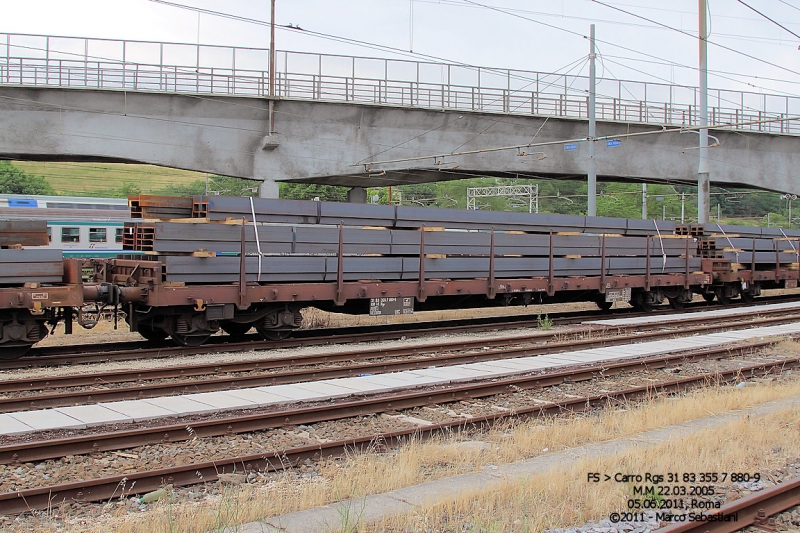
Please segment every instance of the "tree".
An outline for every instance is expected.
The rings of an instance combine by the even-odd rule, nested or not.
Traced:
[[[153,192],[152,194],[170,196],[185,196],[206,195],[206,191],[210,195],[233,196],[256,196],[260,181],[226,176],[212,175],[206,180],[196,180],[184,185],[171,185]]]
[[[0,161],[0,194],[16,194],[39,195],[56,195],[55,190],[43,177],[27,174],[6,161]]]
[[[318,197],[321,201],[336,201],[341,202],[346,201],[348,187],[313,184],[299,183],[279,183],[279,197],[282,199],[288,199],[311,200]]]

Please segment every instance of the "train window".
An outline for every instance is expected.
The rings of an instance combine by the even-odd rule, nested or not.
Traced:
[[[49,225],[47,228],[48,242],[52,243],[52,229]]]
[[[72,243],[76,243],[80,242],[80,228],[76,227],[62,227],[61,232],[61,242]]]
[[[119,244],[123,242],[123,228],[116,228],[115,233],[115,243]]]
[[[103,243],[107,241],[106,228],[90,228],[89,233],[89,241],[93,243]]]

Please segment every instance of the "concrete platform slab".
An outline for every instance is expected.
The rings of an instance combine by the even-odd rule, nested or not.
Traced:
[[[731,308],[711,309],[704,311],[689,312],[676,314],[612,319],[604,319],[585,321],[584,324],[594,324],[610,326],[620,326],[642,324],[670,323],[675,321],[679,321],[683,318],[706,318],[711,319],[721,317],[729,317],[749,314],[753,311],[753,307],[743,307],[741,308]],[[800,303],[796,302],[784,302],[781,303],[758,306],[759,310],[793,310],[800,309]]]
[[[504,366],[502,361],[488,361],[490,362],[472,363],[464,366],[467,368],[473,370],[477,370],[483,373],[486,378],[490,378],[504,375],[508,375],[521,372],[518,366]]]
[[[239,389],[224,391],[228,395],[250,401],[260,407],[271,405],[276,405],[290,403],[294,401],[285,397],[254,388],[247,389]]]
[[[257,407],[256,403],[250,400],[227,394],[227,392],[218,391],[216,392],[208,392],[183,395],[185,399],[198,402],[209,405],[217,410],[232,409],[240,409]]]
[[[24,423],[23,423],[7,414],[0,414],[0,435],[14,435],[32,432],[34,428]]]
[[[29,411],[10,413],[8,414],[18,421],[38,431],[57,429],[82,429],[88,426],[85,423],[65,414],[52,409],[45,409],[47,410]]]
[[[367,379],[373,376],[365,376],[361,377],[342,378],[331,380],[329,382],[338,386],[352,389],[354,394],[361,394],[368,393],[380,390],[385,390],[385,385],[367,381]]]
[[[113,402],[98,404],[132,418],[136,422],[151,419],[169,417],[186,413],[179,412],[176,405],[176,410],[151,403],[145,400],[131,400],[127,401]]]
[[[217,409],[208,404],[193,400],[188,399],[183,396],[170,396],[166,397],[146,399],[147,403],[182,415],[202,414],[206,413],[215,412]]]
[[[325,398],[325,395],[317,393],[298,387],[294,384],[281,385],[264,387],[259,387],[257,390],[263,391],[295,401],[314,401]]]
[[[55,410],[85,423],[87,427],[106,424],[123,423],[133,422],[133,418],[107,408],[101,405],[87,405],[83,406],[73,406],[54,409]]]
[[[404,372],[405,375],[417,377],[431,384],[445,384],[451,382],[455,377],[453,372],[442,371],[444,369],[437,368],[435,369],[421,369],[412,371]],[[451,367],[456,371],[459,367]]]
[[[510,359],[504,359],[493,361],[486,361],[497,369],[506,369],[510,371],[517,372],[529,371],[531,369],[542,363],[539,360],[540,355],[534,358]]]
[[[354,395],[354,390],[350,388],[344,387],[331,383],[323,381],[318,382],[309,382],[293,384],[297,387],[315,394],[319,396],[324,396],[332,398],[341,398]]]
[[[391,390],[397,388],[407,387],[425,384],[425,380],[418,379],[414,379],[408,376],[402,376],[401,373],[392,373],[390,374],[383,374],[362,378],[365,383],[373,384],[382,386],[386,390]]]
[[[531,357],[510,360],[507,362],[512,363],[522,369],[530,371],[533,370],[539,370],[543,368],[546,368],[550,365],[544,361],[540,359],[541,356]]]

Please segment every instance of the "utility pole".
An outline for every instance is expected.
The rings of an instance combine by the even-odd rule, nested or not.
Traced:
[[[276,0],[271,0],[270,38],[269,74],[269,94],[270,98],[269,103],[269,134],[270,136],[275,132],[274,113],[275,83],[275,65],[276,61],[275,40],[275,8]]]
[[[648,220],[647,203],[647,184],[642,182],[642,220]]]
[[[588,178],[588,203],[587,216],[596,216],[596,175],[595,152],[596,121],[595,112],[596,87],[595,44],[595,24],[590,24],[590,50],[589,57],[590,63],[589,102],[588,107],[589,129],[588,135],[589,147]]]
[[[681,224],[684,224],[685,220],[685,193],[681,193]]]
[[[699,18],[699,78],[700,85],[699,118],[699,155],[698,178],[698,223],[703,224],[708,222],[710,198],[709,168],[708,161],[708,96],[707,73],[708,64],[707,57],[707,0],[698,0]]]

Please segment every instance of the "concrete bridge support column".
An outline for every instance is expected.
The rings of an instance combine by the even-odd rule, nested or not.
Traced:
[[[279,185],[275,180],[271,179],[266,179],[259,185],[258,196],[260,198],[266,198],[275,199],[279,198]]]
[[[353,187],[348,191],[347,196],[347,201],[350,203],[358,203],[363,204],[367,203],[367,193],[365,187]]]

